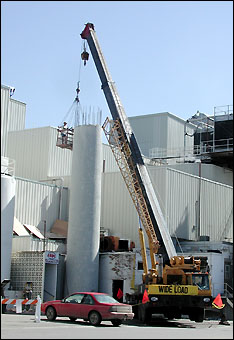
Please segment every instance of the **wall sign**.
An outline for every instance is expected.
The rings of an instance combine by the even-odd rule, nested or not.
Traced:
[[[59,262],[59,252],[45,251],[45,263],[50,264],[58,264]]]

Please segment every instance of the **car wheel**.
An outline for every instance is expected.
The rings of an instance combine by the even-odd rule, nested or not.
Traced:
[[[101,316],[98,312],[94,311],[91,311],[89,315],[89,322],[94,326],[98,326],[101,322]]]
[[[122,321],[118,319],[113,319],[115,320],[111,320],[111,323],[114,324],[112,325],[116,327],[121,325],[122,323]]]
[[[49,306],[46,310],[46,314],[47,318],[49,321],[53,321],[55,320],[57,315],[56,316],[56,311],[53,307]]]
[[[73,317],[69,317],[69,319],[73,322],[77,320],[77,318]]]

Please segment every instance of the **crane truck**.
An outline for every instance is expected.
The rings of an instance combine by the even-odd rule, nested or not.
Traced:
[[[203,270],[200,259],[193,256],[178,256],[163,215],[146,166],[135,136],[121,102],[114,83],[109,72],[92,23],[87,23],[81,34],[81,38],[86,40],[93,58],[101,83],[101,88],[104,93],[112,118],[107,117],[102,127],[119,168],[138,214],[141,222],[139,229],[139,236],[143,266],[142,282],[136,289],[135,293],[131,295],[129,302],[133,305],[133,310],[137,318],[147,324],[151,319],[153,314],[163,314],[167,319],[180,318],[186,314],[192,321],[202,322],[204,318],[204,309],[211,305],[211,282],[209,272]],[[147,260],[145,238],[142,225],[148,241],[151,265],[149,270]],[[82,60],[88,60],[88,54],[86,50],[82,55]],[[147,303],[143,298],[145,291],[147,295]]]

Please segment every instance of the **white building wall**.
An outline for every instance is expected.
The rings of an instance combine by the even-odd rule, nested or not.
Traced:
[[[167,145],[167,136],[168,132],[167,125],[167,113],[159,113],[161,114],[142,115],[144,116],[129,117],[129,121],[133,130],[142,154],[145,156],[149,156],[149,149],[156,147],[159,149],[165,149]]]
[[[109,145],[107,144],[102,144],[103,163],[103,172],[118,172],[119,170],[119,168],[115,159],[113,155],[113,153]]]
[[[212,181],[219,182],[226,185],[233,186],[233,173],[231,170],[218,166],[211,164],[209,164],[201,163],[201,176]],[[175,164],[168,166],[173,169],[174,169],[194,175],[199,176],[199,163],[197,162],[195,163],[185,163]]]
[[[16,177],[16,187],[15,210],[15,216],[22,224],[26,224],[33,225],[43,231],[44,225],[44,220],[46,220],[46,230],[49,231],[57,219],[68,220],[68,208],[67,204],[68,196],[68,188],[62,188],[62,201],[61,198],[61,187],[55,185],[51,185],[34,181],[32,181]]]
[[[161,113],[132,117],[129,118],[130,123],[135,135],[140,148],[143,155],[148,157],[152,157],[160,155],[164,157],[173,154],[171,153],[179,152],[183,154],[184,148],[189,149],[193,147],[193,138],[190,137],[185,139],[185,129],[188,134],[193,134],[194,128],[191,124],[187,123],[182,119],[168,112]],[[170,164],[175,162],[173,160],[169,160]]]
[[[105,229],[109,229],[109,234],[122,238],[126,239],[130,239],[139,244],[138,236],[139,220],[135,208],[120,172],[114,173],[107,173],[103,174],[102,181],[102,193],[101,216],[101,226]]]
[[[9,101],[10,93],[9,95],[10,89],[7,87],[5,87],[1,86],[1,154],[2,156],[6,156],[7,141],[8,127],[8,111]]]
[[[1,85],[1,156],[7,156],[7,144],[8,132],[11,131],[22,130],[25,126],[25,120],[26,104],[15,100],[10,97],[10,87]]]
[[[14,131],[23,130],[25,127],[25,120],[26,108],[26,104],[24,103],[11,98],[9,104],[10,115],[9,124],[9,131]]]
[[[56,177],[66,176],[71,174],[72,151],[60,148],[56,146],[57,136],[57,129],[53,127],[48,127],[28,129],[22,131],[10,132],[8,142],[8,157],[15,159],[16,165],[15,172],[16,176],[41,181]]]
[[[50,251],[58,251],[62,254],[66,254],[66,246],[65,244],[61,242],[57,242],[54,240],[50,240],[46,239],[44,242],[44,239],[38,239],[30,235],[28,236],[13,236],[12,241],[12,253],[23,251],[43,251],[45,246],[45,250]]]
[[[171,236],[192,240],[196,240],[197,235],[195,226],[197,225],[196,205],[199,198],[199,184],[200,178],[177,170],[164,167],[148,167],[153,185],[163,214],[170,232]],[[130,239],[136,243],[136,247],[140,247],[138,233],[139,219],[125,184],[120,173],[104,173],[102,183],[102,202],[101,225],[104,229],[110,229],[110,235],[114,235],[123,238]],[[210,239],[216,241],[225,240],[232,242],[233,238],[232,223],[233,211],[233,188],[229,186],[201,178],[201,224],[200,235],[210,236]]]

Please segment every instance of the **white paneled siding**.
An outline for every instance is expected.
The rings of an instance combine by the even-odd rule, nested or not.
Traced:
[[[15,175],[19,177],[36,180],[41,180],[47,178],[48,165],[48,151],[50,142],[49,139],[49,126],[44,128],[38,128],[28,129],[20,131],[9,132],[8,143],[8,157],[14,159],[15,159]]]
[[[8,142],[8,157],[15,159],[16,164],[15,171],[16,176],[36,180],[42,181],[50,178],[70,175],[72,158],[72,151],[66,149],[62,149],[56,146],[57,136],[57,129],[53,127],[48,127],[28,129],[22,131],[10,132]]]
[[[137,213],[130,196],[124,181],[120,172],[116,172],[114,173],[106,173],[102,174],[102,194],[101,217],[101,221],[100,225],[105,229],[109,229],[109,235],[113,235],[122,238],[130,239],[138,243],[139,248],[138,234],[139,222]]]
[[[167,142],[167,147],[169,155],[170,155],[170,150],[183,150],[184,148],[184,129],[185,121],[171,114],[168,114],[167,129],[168,127]]]
[[[168,227],[171,235],[190,240],[196,240],[196,233],[193,227],[196,223],[196,202],[198,199],[198,189],[199,181],[198,177],[192,176],[176,170],[167,169],[167,202],[166,200],[167,210],[166,208],[167,213],[166,218]]]
[[[42,239],[38,239],[30,235],[28,236],[13,236],[12,241],[12,253],[24,251],[43,251],[44,249],[48,251],[60,251],[60,253],[65,253],[66,251],[66,245],[61,242],[60,242],[53,240],[46,239],[45,241]]]
[[[61,199],[61,187],[37,182],[16,177],[16,189],[15,212],[15,216],[22,224],[26,224],[33,225],[43,231],[44,225],[43,220],[46,220],[46,230],[49,231],[53,225],[56,219],[61,219],[67,221],[67,209],[68,189],[63,187],[62,192],[62,202]]]
[[[9,97],[9,93],[10,89],[7,87],[5,87],[1,86],[1,154],[2,156],[6,156],[7,139],[8,127],[8,113]]]
[[[9,108],[10,112],[9,127],[9,131],[13,131],[22,130],[25,128],[25,118],[26,108],[26,104],[22,102],[14,100],[15,99],[10,99],[10,103]]]
[[[209,235],[211,241],[228,241],[233,242],[233,188],[222,184],[212,182],[208,180],[203,180],[201,187],[201,235]]]
[[[8,132],[11,131],[22,130],[25,126],[25,122],[26,104],[10,98],[10,87],[1,85],[1,156],[7,156],[7,144]]]
[[[133,117],[128,117],[135,136],[139,145],[141,152],[144,156],[149,156],[149,150],[156,147],[159,149],[165,149],[167,146],[167,121],[168,117],[167,113],[161,113],[157,114],[153,114]]]
[[[217,181],[224,184],[231,186],[233,186],[233,172],[229,169],[214,165],[215,164],[208,164],[202,163],[201,166],[201,176],[212,181]],[[198,176],[199,174],[199,164],[200,163],[197,162],[193,163],[182,163],[178,164],[170,165],[170,168],[176,169],[185,172]]]
[[[185,128],[187,133],[192,134],[194,130],[191,124],[187,123],[182,119],[168,112],[163,112],[165,113],[161,113],[139,116],[133,117],[129,117],[130,124],[133,130],[142,153],[144,155],[148,157],[161,156],[165,156],[169,154],[177,152],[183,153],[185,147],[187,150],[193,146],[193,138],[187,136],[184,140]]]
[[[197,223],[196,206],[199,199],[199,177],[173,169],[165,167],[148,167],[151,179],[160,205],[170,232],[171,236],[192,240],[196,240],[196,230],[194,227]],[[139,220],[134,206],[132,202],[128,191],[120,173],[104,173],[102,184],[102,202],[101,225],[104,229],[110,229],[110,235],[114,235],[133,240],[139,248],[138,234]],[[200,236],[210,236],[210,241],[217,241],[226,240],[232,242],[233,238],[233,188],[229,186],[201,178],[201,213]]]
[[[119,171],[119,168],[115,159],[113,155],[113,153],[109,145],[105,144],[102,144],[103,163],[103,172],[112,172]]]
[[[68,149],[63,149],[59,147],[56,146],[57,136],[57,128],[51,127],[50,126],[49,132],[49,136],[48,165],[48,171],[47,176],[52,177],[66,176],[71,175],[71,171],[72,157],[73,151],[72,151]]]

